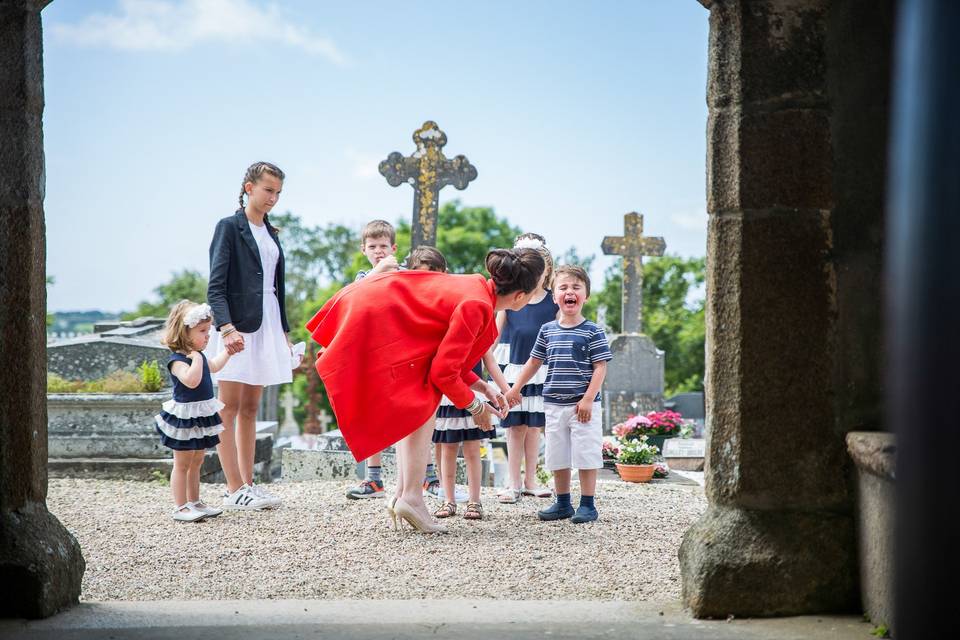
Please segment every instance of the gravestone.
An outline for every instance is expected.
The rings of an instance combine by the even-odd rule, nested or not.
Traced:
[[[667,399],[664,403],[665,408],[675,411],[681,414],[684,419],[692,420],[694,423],[694,437],[698,438],[703,437],[705,428],[705,405],[703,392],[684,392],[673,396]]]
[[[623,256],[622,333],[611,337],[610,346],[613,358],[608,367],[602,393],[605,433],[611,433],[612,426],[625,420],[630,416],[663,409],[664,375],[664,352],[658,349],[651,339],[642,333],[642,256],[661,256],[666,246],[663,238],[643,236],[643,216],[633,212],[624,216],[624,236],[608,236],[603,239],[602,248],[605,254]]]
[[[160,444],[153,425],[162,403],[171,397],[170,381],[166,366],[170,351],[160,343],[165,320],[157,318],[141,318],[134,321],[102,323],[95,326],[97,332],[74,339],[54,342],[47,346],[48,371],[70,380],[92,380],[104,377],[118,370],[134,372],[141,363],[156,360],[160,366],[165,387],[158,393],[47,393],[48,470],[52,477],[83,477],[149,479],[169,472],[172,460],[172,452]],[[257,426],[255,469],[263,477],[269,477],[277,421],[261,419],[265,415],[276,414],[275,408],[265,407],[276,395],[278,386],[264,389]],[[220,466],[214,450],[209,450],[201,470],[201,479],[212,482],[219,481]]]
[[[662,456],[671,469],[686,471],[703,471],[706,446],[706,441],[701,438],[669,438],[664,441]]]
[[[428,121],[412,135],[417,148],[411,156],[405,157],[399,152],[392,152],[379,165],[379,171],[386,179],[389,185],[395,187],[406,182],[414,188],[414,199],[411,238],[411,248],[426,245],[435,246],[436,242],[439,190],[448,185],[452,185],[459,190],[463,190],[478,176],[477,169],[462,154],[448,160],[441,152],[447,141],[446,134],[432,121]]]

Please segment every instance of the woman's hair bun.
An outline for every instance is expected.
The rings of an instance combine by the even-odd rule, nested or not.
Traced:
[[[535,289],[545,268],[545,263],[543,258],[537,250],[526,248],[518,249],[493,249],[486,255],[486,267],[495,284],[497,295],[504,295],[520,291],[528,294]]]

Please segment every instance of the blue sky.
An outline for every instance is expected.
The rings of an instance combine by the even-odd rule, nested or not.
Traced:
[[[215,221],[234,211],[244,169],[257,159],[275,162],[288,174],[278,211],[292,211],[311,224],[339,222],[359,228],[367,219],[410,217],[412,189],[388,187],[376,167],[394,149],[408,155],[414,150],[411,134],[425,119],[435,120],[448,136],[446,155],[466,154],[480,175],[465,191],[444,188],[440,202],[458,198],[469,206],[491,206],[524,229],[543,233],[556,254],[574,245],[581,254],[599,254],[602,236],[622,233],[622,214],[635,210],[645,215],[645,233],[665,237],[668,252],[697,257],[705,254],[705,102],[708,14],[696,0],[452,2],[335,2],[235,0],[57,0],[44,10],[47,272],[56,279],[47,299],[50,310],[131,309],[180,268],[207,270],[207,250]],[[598,279],[612,258],[599,257],[593,273]]]

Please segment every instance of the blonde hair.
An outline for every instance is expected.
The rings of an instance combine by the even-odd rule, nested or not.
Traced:
[[[546,239],[541,235],[536,233],[528,232],[516,237],[514,246],[526,244],[523,241],[537,241],[541,244],[536,249],[544,260],[545,266],[545,274],[543,286],[544,290],[550,290],[553,286],[555,276],[554,269],[554,263],[550,252],[546,245]]]
[[[189,329],[185,322],[185,317],[197,304],[187,299],[183,299],[175,304],[171,309],[168,315],[161,340],[161,344],[175,352],[189,352],[195,349],[190,342],[188,333]],[[211,319],[205,319],[200,322],[211,322]]]
[[[391,245],[396,244],[396,233],[393,225],[386,221],[377,219],[370,222],[365,225],[361,234],[361,244],[364,244],[368,238],[374,238],[388,236]]]
[[[424,265],[428,270],[438,272],[447,272],[447,263],[445,258],[439,250],[431,246],[419,246],[412,251],[408,259],[407,264],[408,269],[415,270]]]

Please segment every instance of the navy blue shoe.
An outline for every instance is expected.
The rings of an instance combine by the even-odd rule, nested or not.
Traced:
[[[551,506],[538,512],[537,514],[540,520],[549,521],[571,518],[575,512],[572,505],[565,505],[561,506],[559,502],[554,502]]]
[[[598,512],[596,508],[594,508],[583,506],[579,506],[576,511],[571,520],[574,523],[582,523],[594,521],[598,519]]]

